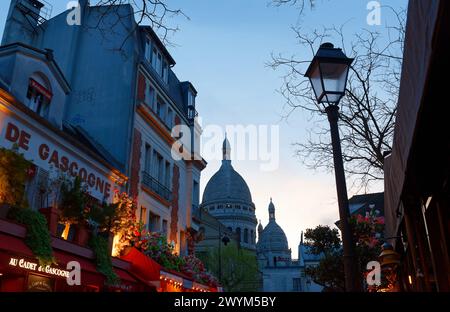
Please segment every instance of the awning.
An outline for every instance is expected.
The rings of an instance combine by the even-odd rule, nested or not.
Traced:
[[[158,263],[135,248],[134,247],[129,249],[127,253],[120,258],[127,261],[131,262],[131,272],[136,275],[140,276],[141,279],[148,282],[155,281],[160,281],[160,273],[161,267]]]

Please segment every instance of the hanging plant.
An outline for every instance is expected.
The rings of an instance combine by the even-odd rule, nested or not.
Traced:
[[[114,271],[112,265],[112,261],[108,251],[108,243],[106,239],[98,235],[92,235],[90,242],[90,246],[94,252],[96,259],[97,268],[98,272],[102,273],[106,278],[106,284],[111,286],[117,284],[121,281]]]
[[[26,208],[15,208],[10,211],[9,216],[18,222],[25,225],[27,229],[27,234],[25,242],[39,261],[40,265],[44,266],[56,263],[55,258],[54,260],[51,244],[51,238],[46,219],[43,215],[36,211]]]
[[[19,153],[17,147],[13,147],[13,149],[0,148],[0,204],[6,204],[12,206],[23,207],[27,207],[28,205],[25,198],[25,185],[27,181],[32,175],[32,163],[25,159],[22,154]]]

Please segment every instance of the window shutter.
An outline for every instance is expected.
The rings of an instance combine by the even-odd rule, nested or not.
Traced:
[[[140,101],[144,101],[145,99],[146,81],[146,80],[143,74],[141,73],[139,73],[138,82],[138,100]]]

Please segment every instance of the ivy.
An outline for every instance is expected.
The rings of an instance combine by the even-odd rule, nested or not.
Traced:
[[[30,170],[32,165],[29,161],[24,158],[22,154],[19,153],[17,147],[13,147],[12,151],[5,148],[0,148],[0,203],[7,204],[14,206],[26,207],[28,205],[25,198],[25,184],[31,172]]]
[[[92,235],[90,242],[90,246],[94,252],[96,259],[97,268],[98,272],[102,273],[106,278],[106,285],[115,285],[121,282],[119,278],[113,270],[112,263],[108,248],[108,243],[107,239],[101,236],[97,235]]]
[[[10,217],[14,219],[18,222],[25,225],[27,229],[27,234],[25,242],[39,261],[40,265],[44,266],[56,263],[55,258],[54,260],[51,244],[51,237],[48,229],[47,222],[44,216],[38,212],[27,208],[15,208],[10,210]]]
[[[61,221],[66,222],[73,224],[77,224],[82,219],[83,215],[83,211],[86,205],[87,201],[86,193],[81,180],[77,175],[73,182],[69,181],[62,182],[61,191],[62,199],[60,207],[62,214]]]

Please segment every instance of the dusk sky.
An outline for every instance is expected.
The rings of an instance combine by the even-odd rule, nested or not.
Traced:
[[[172,24],[179,25],[180,29],[170,40],[176,45],[168,48],[177,63],[173,70],[181,80],[190,80],[198,91],[197,106],[203,126],[216,125],[223,127],[223,133],[226,125],[280,125],[279,166],[277,170],[267,172],[260,170],[260,161],[233,161],[233,166],[244,178],[249,185],[256,208],[257,217],[265,226],[268,221],[267,209],[271,196],[276,208],[276,219],[287,235],[293,258],[297,258],[297,248],[301,231],[322,224],[332,225],[339,217],[333,173],[310,171],[294,155],[295,150],[292,144],[305,138],[309,115],[302,111],[296,111],[286,120],[282,118],[287,112],[284,98],[276,91],[281,85],[282,71],[275,71],[267,66],[271,53],[300,56],[306,52],[298,48],[294,32],[289,28],[293,25],[301,25],[305,31],[345,24],[344,32],[348,38],[364,28],[384,32],[383,26],[369,26],[366,22],[368,1],[354,0],[318,0],[313,10],[307,8],[301,17],[295,7],[289,6],[278,8],[268,5],[269,0],[173,0],[168,2],[172,7],[182,9],[189,18],[177,17],[167,21]],[[201,189],[219,168],[220,160],[207,159],[208,165],[202,174]],[[2,33],[10,1],[2,0],[0,6],[0,33]],[[63,11],[68,1],[48,0],[53,6],[53,16]],[[379,1],[395,8],[406,8],[407,0]],[[386,24],[393,18],[388,9],[382,9],[382,23]],[[372,188],[371,192],[382,191],[381,184]],[[350,189],[350,198],[354,190]]]

